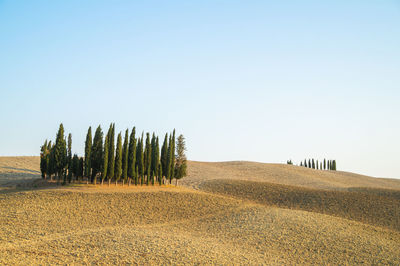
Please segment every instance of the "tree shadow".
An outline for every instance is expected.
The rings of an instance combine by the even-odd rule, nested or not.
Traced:
[[[38,174],[40,174],[40,171],[34,170],[24,168],[20,168],[12,167],[4,166],[1,168],[12,170],[27,172]]]

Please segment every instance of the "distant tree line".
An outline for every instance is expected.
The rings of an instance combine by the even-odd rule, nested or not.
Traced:
[[[320,170],[331,170],[336,171],[336,160],[328,160],[324,159],[323,161],[320,161],[312,159],[305,159],[303,163],[303,161],[300,162],[299,166],[302,166],[308,168]],[[287,164],[292,165],[293,165],[293,162],[291,160],[287,160]]]
[[[121,180],[123,185],[126,182],[130,185],[132,181],[135,185],[153,185],[156,183],[160,185],[170,183],[175,179],[177,184],[178,180],[186,176],[187,169],[186,148],[185,139],[182,134],[176,139],[174,129],[172,134],[165,134],[164,140],[160,150],[159,137],[154,134],[146,133],[142,133],[141,137],[136,137],[136,131],[134,126],[129,135],[129,131],[127,128],[123,139],[121,131],[117,137],[117,141],[115,146],[115,124],[112,123],[109,128],[105,137],[99,125],[92,139],[92,128],[89,127],[86,138],[85,145],[84,157],[80,157],[76,154],[72,155],[71,147],[72,145],[72,135],[68,134],[68,140],[64,136],[64,128],[62,123],[60,125],[55,142],[47,141],[41,146],[40,161],[41,174],[44,179],[48,178],[52,181],[55,176],[57,183],[63,182],[64,185],[68,182],[87,180],[86,182],[95,184],[100,180],[102,185],[105,180],[109,184],[114,180],[116,185]]]

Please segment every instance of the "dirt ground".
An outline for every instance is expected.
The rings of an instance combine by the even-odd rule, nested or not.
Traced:
[[[339,206],[346,206],[348,212],[357,207],[357,201],[343,197],[342,193],[363,193],[372,197],[378,197],[388,209],[385,213],[387,219],[395,220],[398,209],[390,205],[392,200],[397,200],[398,190],[382,190],[397,181],[389,179],[379,180],[347,173],[318,173],[307,181],[307,171],[302,175],[303,169],[291,169],[284,166],[259,166],[248,163],[218,166],[208,163],[191,162],[189,166],[189,176],[180,182],[180,186],[147,187],[98,186],[79,184],[58,187],[51,183],[43,188],[43,182],[34,179],[39,177],[37,157],[16,159],[0,157],[0,225],[0,264],[12,265],[43,264],[238,264],[246,265],[265,264],[371,264],[400,265],[400,232],[397,227],[344,216],[342,212],[332,213]],[[323,209],[324,197],[319,194],[327,191],[330,201],[338,195],[339,205],[329,205]],[[359,208],[357,216],[371,217],[371,213]],[[279,182],[269,183],[274,177],[287,176]],[[298,176],[290,177],[294,172],[298,172]],[[22,179],[25,185],[18,185]],[[291,185],[289,180],[297,180]]]

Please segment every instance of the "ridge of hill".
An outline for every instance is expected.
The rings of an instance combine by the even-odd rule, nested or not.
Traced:
[[[358,187],[392,189],[400,189],[400,179],[378,178],[348,172],[338,171],[317,170],[293,165],[264,163],[244,161],[218,162],[208,162],[188,161],[188,176],[180,181],[181,185],[198,189],[201,183],[205,181],[219,179],[243,180],[252,181],[260,181],[286,185],[290,185],[310,188],[334,190],[345,190]]]

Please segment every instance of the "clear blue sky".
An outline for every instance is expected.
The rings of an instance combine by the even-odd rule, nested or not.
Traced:
[[[289,157],[296,163],[307,157],[337,159],[339,169],[377,176],[400,177],[400,1],[123,1],[0,1],[0,86],[1,94],[0,117],[0,155],[38,155],[40,146],[45,138],[54,139],[59,123],[63,122],[67,132],[73,133],[73,151],[82,154],[86,132],[89,125],[96,127],[99,123],[106,130],[110,122],[115,122],[118,131],[135,125],[139,131],[154,131],[161,135],[174,128],[187,137],[188,159],[206,161],[246,160],[284,163]]]

